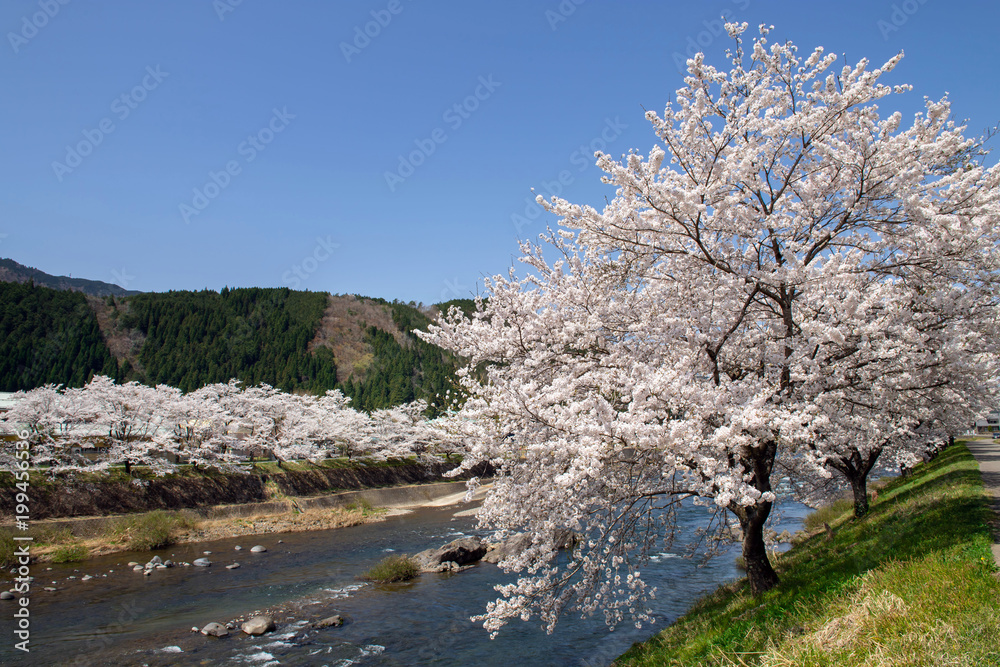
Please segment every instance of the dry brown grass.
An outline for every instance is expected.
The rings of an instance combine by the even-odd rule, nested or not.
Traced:
[[[316,335],[307,348],[310,352],[321,345],[330,348],[337,362],[338,374],[347,373],[338,380],[345,381],[350,377],[356,380],[363,379],[365,370],[372,359],[368,346],[362,341],[367,326],[373,325],[391,333],[402,346],[406,340],[393,321],[391,310],[388,306],[365,299],[359,299],[350,295],[330,295],[329,300]]]
[[[386,518],[386,512],[356,505],[352,508],[334,508],[307,510],[303,512],[292,511],[269,515],[261,514],[238,518],[197,519],[189,513],[184,513],[183,520],[170,522],[166,537],[168,544],[175,544],[208,541],[233,537],[332,529],[382,521]],[[150,547],[135,536],[143,537],[150,531],[141,527],[147,523],[142,520],[154,513],[129,517],[110,518],[104,530],[94,537],[75,537],[69,529],[47,531],[35,544],[31,552],[41,562],[57,562],[67,553],[77,554],[74,560],[81,560],[83,555],[98,556],[129,550],[144,550]],[[158,544],[164,542],[159,530],[156,535]],[[157,526],[165,522],[156,521]]]

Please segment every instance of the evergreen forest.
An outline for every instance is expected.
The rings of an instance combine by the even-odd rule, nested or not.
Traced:
[[[123,381],[136,380],[150,385],[167,384],[189,392],[206,384],[237,378],[248,385],[266,383],[286,391],[320,394],[336,387],[352,398],[354,408],[370,411],[420,399],[434,404],[437,396],[454,387],[455,359],[440,349],[418,339],[411,329],[429,326],[429,316],[413,305],[379,299],[365,299],[391,315],[394,331],[361,322],[360,335],[369,360],[362,372],[346,372],[340,378],[333,351],[316,340],[330,295],[323,292],[294,291],[286,288],[225,288],[220,291],[174,291],[99,298],[24,283],[0,282],[0,391],[15,391],[52,383],[80,387],[97,373]],[[119,350],[117,360],[111,349]]]

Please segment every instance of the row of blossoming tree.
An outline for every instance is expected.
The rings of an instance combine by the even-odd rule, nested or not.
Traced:
[[[0,425],[7,434],[18,436],[4,440],[1,463],[6,470],[15,464],[17,443],[28,441],[32,466],[46,466],[53,472],[72,470],[103,471],[114,465],[123,465],[129,473],[132,465],[144,464],[160,475],[175,469],[178,462],[220,469],[236,469],[249,458],[267,456],[279,461],[308,460],[316,463],[334,457],[381,459],[415,457],[429,460],[455,453],[457,443],[422,413],[426,407],[421,401],[369,414],[352,409],[340,391],[329,391],[323,396],[289,394],[267,385],[243,387],[239,381],[212,384],[187,394],[167,385],[152,387],[133,382],[118,384],[108,377],[97,376],[81,388],[63,388],[51,385],[20,393],[11,409],[1,417]]]
[[[461,374],[468,399],[453,421],[473,445],[462,466],[490,461],[499,473],[479,517],[491,529],[530,532],[533,546],[502,563],[520,575],[480,617],[494,633],[511,618],[539,616],[551,631],[562,611],[604,612],[608,624],[647,619],[641,570],[651,553],[670,547],[680,505],[690,499],[714,512],[714,526],[727,533],[738,525],[750,588],[757,594],[778,584],[762,538],[779,486],[811,491],[835,474],[854,490],[856,515],[868,512],[867,477],[876,465],[910,465],[931,446],[964,429],[995,396],[1000,239],[999,168],[983,166],[983,141],[966,138],[951,117],[949,100],[931,101],[907,124],[899,112],[882,117],[876,102],[910,88],[881,83],[903,54],[872,70],[865,60],[835,69],[836,56],[817,49],[803,58],[792,43],[769,43],[765,26],[748,50],[741,25],[730,25],[729,71],[709,65],[701,54],[689,61],[685,84],[661,114],[646,113],[658,140],[647,155],[631,153],[620,162],[598,153],[598,164],[618,193],[601,211],[557,198],[537,200],[560,218],[560,227],[521,247],[528,274],[493,277],[472,318],[454,309],[423,338],[470,360]],[[567,560],[557,559],[556,528],[577,530],[582,539]]]

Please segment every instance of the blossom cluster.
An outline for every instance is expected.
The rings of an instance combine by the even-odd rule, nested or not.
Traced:
[[[179,389],[164,385],[152,387],[133,382],[118,384],[108,377],[97,376],[81,388],[66,388],[50,385],[17,394],[12,409],[2,415],[1,430],[29,438],[33,466],[47,466],[54,472],[69,470],[103,470],[122,463],[147,465],[158,474],[170,473],[180,462],[218,469],[235,469],[250,457],[273,457],[279,461],[306,460],[315,462],[334,457],[381,459],[414,457],[425,458],[456,453],[460,444],[436,423],[424,417],[425,403],[417,402],[367,414],[350,408],[350,400],[337,391],[329,391],[323,396],[288,394],[265,384],[244,388],[239,381],[211,384],[184,395]],[[10,465],[15,441],[4,440],[0,449],[0,465]]]

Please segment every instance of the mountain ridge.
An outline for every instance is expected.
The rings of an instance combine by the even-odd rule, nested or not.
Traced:
[[[24,283],[32,281],[37,285],[59,290],[76,291],[92,296],[100,297],[109,296],[128,296],[142,293],[135,290],[129,290],[115,284],[102,281],[53,275],[32,267],[21,264],[11,258],[0,258],[0,281],[7,282]]]

